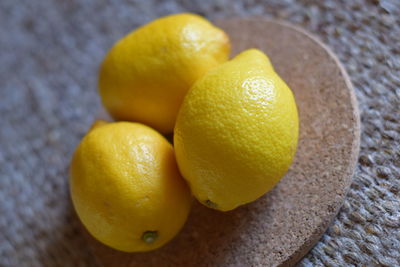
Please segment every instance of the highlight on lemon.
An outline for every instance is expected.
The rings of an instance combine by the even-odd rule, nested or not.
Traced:
[[[81,221],[88,231],[97,239],[103,243],[115,249],[128,252],[146,251],[155,249],[165,244],[175,236],[185,223],[190,209],[192,197],[188,187],[179,172],[176,163],[173,148],[163,136],[149,127],[139,123],[123,122],[108,123],[98,122],[83,139],[74,153],[70,169],[70,191],[74,207]]]
[[[297,147],[299,122],[295,100],[290,89],[274,70],[267,56],[262,51],[251,49],[241,53],[231,60],[210,71],[196,82],[185,97],[178,116],[175,128],[174,141],[177,160],[182,175],[187,180],[194,195],[199,201],[208,207],[224,211],[231,210],[239,206],[255,200],[270,190],[283,176],[287,171],[293,159]]]
[[[105,107],[114,119],[140,122],[150,126],[163,133],[169,133],[173,131],[177,113],[184,96],[194,82],[208,71],[224,62],[228,59],[230,51],[230,44],[228,36],[220,29],[214,26],[205,18],[189,13],[171,15],[157,19],[135,30],[124,37],[115,44],[108,53],[101,65],[99,77],[99,90],[102,101]]]

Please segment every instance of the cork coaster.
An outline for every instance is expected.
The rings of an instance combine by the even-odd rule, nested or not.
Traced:
[[[196,202],[184,228],[174,240],[159,250],[143,253],[122,253],[106,247],[88,236],[90,245],[99,263],[105,266],[269,266],[290,266],[299,261],[319,239],[341,206],[352,179],[358,154],[359,140],[359,118],[355,96],[349,79],[343,68],[330,50],[303,30],[281,22],[262,19],[236,19],[221,20],[217,24],[230,34],[233,45],[233,55],[247,48],[259,48],[269,56],[276,70],[294,92],[300,115],[300,138],[297,153],[293,164],[288,173],[273,190],[255,202],[226,213],[211,210]]]

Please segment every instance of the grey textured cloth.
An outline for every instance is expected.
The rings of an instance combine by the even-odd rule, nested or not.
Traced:
[[[284,19],[304,27],[318,36],[333,49],[344,64],[355,86],[361,112],[362,130],[361,151],[355,179],[343,208],[321,240],[301,262],[300,266],[400,266],[400,1],[305,1],[280,0],[264,2],[260,1],[201,0],[195,1],[137,1],[81,0],[58,1],[44,0],[0,0],[0,223],[0,266],[92,266],[94,263],[81,235],[69,201],[67,181],[69,160],[75,147],[97,114],[100,104],[96,90],[97,70],[102,57],[113,42],[134,28],[157,17],[176,12],[189,11],[198,13],[212,19],[229,16],[260,15]]]

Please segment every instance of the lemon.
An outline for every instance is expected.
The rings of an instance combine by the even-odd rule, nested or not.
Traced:
[[[298,139],[298,115],[294,97],[290,89],[274,70],[267,56],[262,51],[251,49],[243,52],[231,60],[210,71],[196,82],[185,97],[176,122],[174,137],[174,143],[178,165],[184,178],[188,181],[193,194],[200,202],[212,208],[224,211],[230,210],[255,200],[271,189],[276,184],[289,168],[295,153]]]
[[[227,35],[220,29],[214,26],[207,20],[197,15],[184,13],[162,17],[130,33],[115,44],[105,58],[100,68],[99,81],[99,91],[104,105],[111,115],[117,120],[137,121],[150,126],[163,133],[172,132],[178,111],[184,96],[195,81],[210,69],[226,61],[230,52],[230,44]]]
[[[138,123],[123,122],[109,123],[100,122],[85,136],[74,153],[70,170],[70,190],[73,203],[77,213],[83,224],[94,237],[106,245],[119,250],[128,252],[152,250],[161,246],[173,238],[181,228],[186,220],[191,206],[191,195],[189,189],[179,173],[177,167],[172,146],[159,133],[148,127]]]

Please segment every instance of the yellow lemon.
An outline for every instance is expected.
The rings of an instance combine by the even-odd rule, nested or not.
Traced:
[[[77,213],[83,224],[94,237],[103,243],[113,248],[126,252],[145,251],[155,249],[163,245],[174,237],[181,228],[186,220],[191,206],[191,196],[190,191],[178,171],[172,146],[157,131],[138,123],[118,122],[105,124],[99,123],[84,137],[74,154],[71,165],[70,174],[70,190],[73,203]]]
[[[178,111],[184,96],[193,83],[206,72],[210,69],[226,61],[230,52],[230,44],[227,35],[220,29],[214,26],[207,20],[197,15],[184,13],[162,17],[130,33],[115,44],[105,58],[101,66],[99,80],[99,89],[103,104],[112,116],[118,120],[138,121],[154,128],[163,133],[172,132]]]
[[[259,50],[251,49],[243,52],[231,60],[210,71],[196,82],[185,97],[176,122],[174,137],[174,143],[178,165],[183,176],[188,182],[195,197],[202,203],[210,207],[224,211],[233,209],[240,205],[254,201],[273,187],[287,171],[295,154],[298,137],[298,115],[294,97],[290,89],[274,70],[267,56]]]

